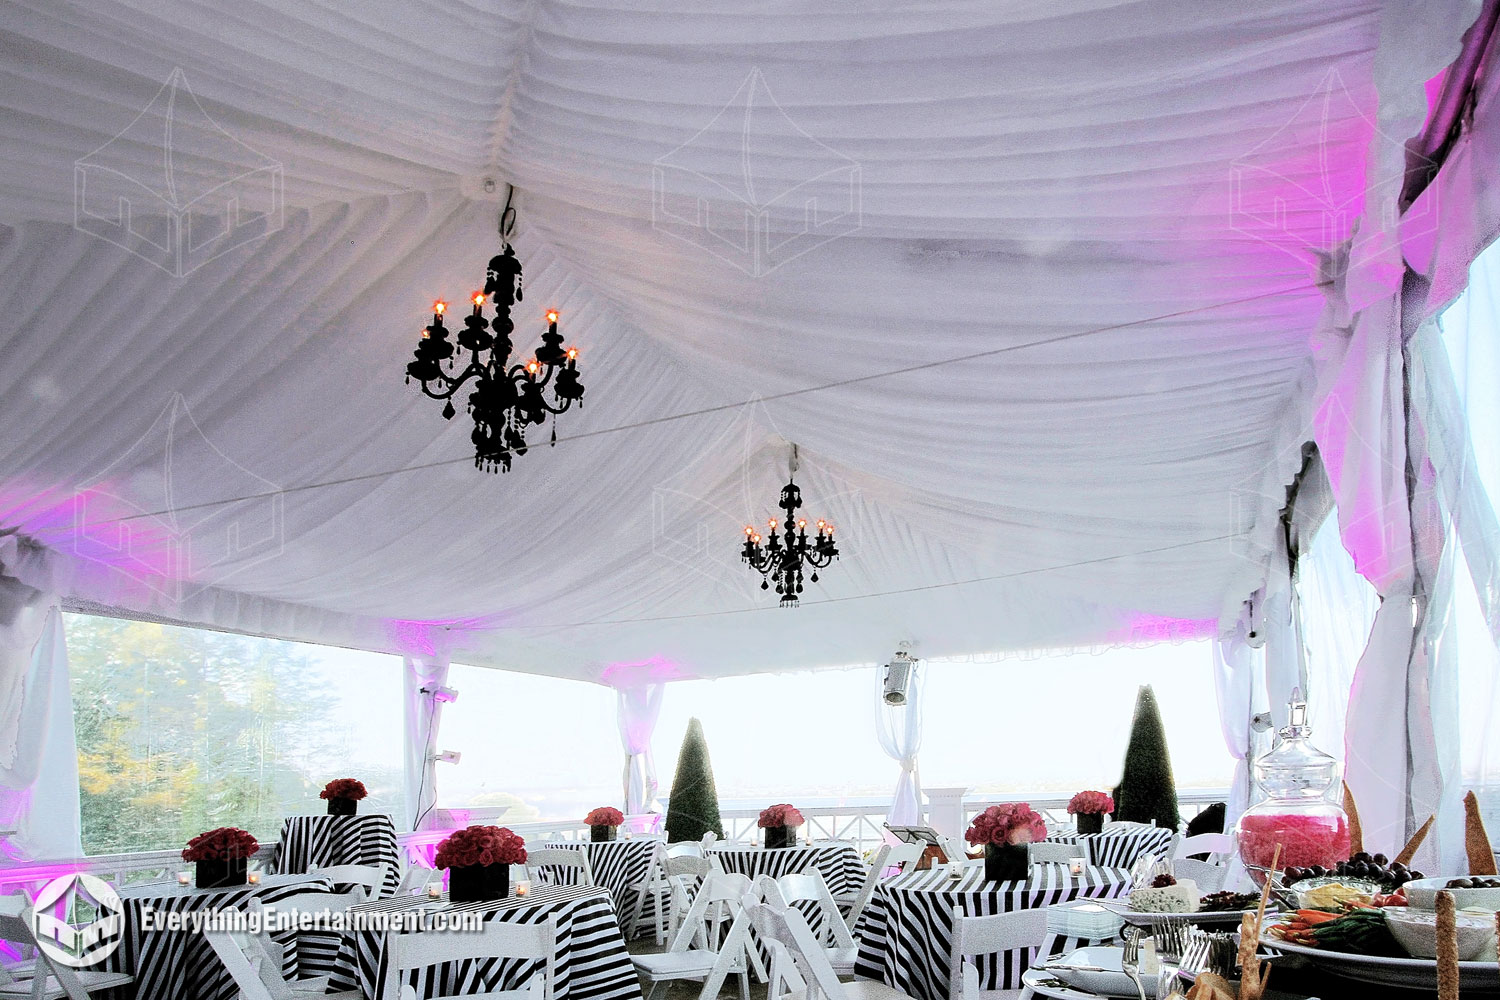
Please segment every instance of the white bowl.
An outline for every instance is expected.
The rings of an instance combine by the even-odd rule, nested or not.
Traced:
[[[1405,907],[1387,907],[1383,910],[1389,930],[1410,956],[1417,958],[1436,958],[1436,912]],[[1490,959],[1495,959],[1496,930],[1493,916],[1460,912],[1455,915],[1457,929],[1459,961],[1477,961],[1482,955]]]
[[[1135,982],[1123,971],[1123,949],[1119,947],[1087,947],[1073,951],[1042,968],[1046,973],[1083,992],[1106,997],[1137,997]],[[1142,976],[1141,983],[1147,998],[1156,998],[1157,976]],[[1097,968],[1104,971],[1087,971]]]
[[[1412,909],[1434,910],[1437,892],[1443,890],[1449,881],[1458,876],[1441,876],[1410,881],[1405,884],[1407,902]],[[1478,908],[1500,911],[1500,889],[1451,889],[1457,909]]]

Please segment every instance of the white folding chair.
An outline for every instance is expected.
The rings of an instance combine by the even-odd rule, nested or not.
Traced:
[[[653,910],[655,940],[658,945],[664,944],[666,925],[665,895],[670,891],[662,868],[666,855],[666,848],[664,842],[653,845],[645,872],[639,881],[627,885],[627,890],[635,895],[634,901],[625,929],[627,939],[633,940],[639,931],[641,922],[644,918],[646,901],[651,897],[656,901]]]
[[[949,1000],[984,1000],[1022,997],[1023,990],[980,991],[977,968],[965,960],[969,956],[985,955],[1039,946],[1046,935],[1046,908],[1030,908],[977,917],[965,916],[961,907],[953,910],[953,930],[949,960]]]
[[[556,977],[556,920],[551,918],[538,925],[495,919],[489,920],[480,933],[392,933],[387,936],[388,969],[380,1000],[417,1000],[417,992],[405,981],[407,972],[442,964],[470,960],[526,960],[542,963],[524,988],[484,993],[485,998],[508,1000],[551,1000]],[[450,995],[429,1000],[448,1000]]]
[[[409,864],[396,891],[396,895],[407,895],[424,887],[433,880],[441,882],[442,876],[440,871],[415,864]]]
[[[595,885],[589,861],[587,850],[576,848],[544,848],[528,849],[525,867],[531,882],[544,882],[543,873],[548,869],[557,869],[555,881],[564,884]]]
[[[840,975],[853,975],[858,953],[858,946],[821,874],[814,872],[786,874],[775,881],[781,899],[789,906],[804,902],[813,904],[820,918],[819,928],[815,934],[835,972]]]
[[[675,935],[684,915],[692,905],[699,887],[713,874],[724,874],[723,870],[710,860],[690,855],[673,856],[669,855],[663,862],[663,873],[668,889],[667,919],[668,927],[668,937]]]
[[[308,1000],[313,996],[336,998],[340,1000],[358,1000],[363,995],[358,991],[327,993],[327,977],[288,983],[281,974],[279,961],[264,950],[259,939],[247,934],[223,931],[205,931],[203,935],[239,990],[239,1000]]]
[[[352,906],[365,901],[362,889],[353,889],[346,893],[302,892],[268,903],[259,898],[250,898],[246,909],[262,926],[261,933],[253,939],[255,952],[266,956],[270,968],[276,970],[277,977],[284,965],[284,947],[273,939],[268,923],[279,913],[293,916],[344,913]],[[324,976],[291,981],[288,988],[298,991],[320,993],[327,989],[329,977]],[[339,935],[335,932],[308,931],[308,935],[315,940],[320,937],[325,941],[324,949],[336,956]]]
[[[1184,858],[1171,861],[1172,872],[1175,876],[1192,880],[1198,887],[1200,894],[1222,891],[1229,872],[1228,867],[1210,862]]]
[[[902,875],[913,870],[916,863],[920,861],[925,851],[925,845],[919,844],[897,843],[890,846],[884,862],[885,868],[900,867]]]
[[[1028,847],[1028,857],[1030,864],[1053,863],[1060,863],[1065,864],[1075,857],[1087,855],[1087,849],[1077,845],[1042,841],[1030,843]]]
[[[313,870],[320,877],[329,879],[334,886],[347,885],[357,885],[365,890],[363,902],[378,897],[384,885],[386,870],[384,865],[349,864],[320,868]]]
[[[0,940],[23,946],[33,951],[37,957],[29,978],[14,979],[11,972],[0,968],[0,997],[36,1000],[88,1000],[91,994],[129,985],[135,980],[130,974],[75,970],[54,961],[38,947],[33,931],[29,902],[22,896],[10,896],[0,899]]]
[[[713,847],[714,843],[718,840],[718,834],[712,831],[708,831],[703,836],[700,843],[702,847],[705,851]]]
[[[840,908],[846,911],[846,918],[849,928],[857,927],[859,918],[871,898],[887,864],[887,860],[891,850],[890,845],[882,844],[877,851],[857,891],[840,894],[834,897]]]
[[[907,994],[876,980],[857,979],[846,982],[841,981],[802,915],[793,908],[780,908],[773,902],[746,902],[745,909],[755,930],[772,955],[772,968],[767,978],[769,983],[768,1000],[885,1000],[910,1000]]]
[[[1226,856],[1236,851],[1232,835],[1221,833],[1206,833],[1189,837],[1175,836],[1169,849],[1168,856],[1170,860],[1186,859],[1195,854],[1207,854],[1213,856]]]
[[[750,967],[753,963],[759,975],[765,975],[756,950],[750,945],[748,918],[744,911],[743,898],[752,888],[751,879],[741,874],[712,873],[705,878],[665,952],[631,956],[636,971],[650,987],[645,1000],[658,1000],[670,982],[678,980],[700,980],[704,983],[699,1000],[714,1000],[728,975],[738,975],[741,1000],[748,1000]],[[727,933],[723,930],[726,917],[730,920]]]

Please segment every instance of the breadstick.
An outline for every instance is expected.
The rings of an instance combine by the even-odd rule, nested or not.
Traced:
[[[1436,953],[1438,1000],[1459,1000],[1459,972],[1457,947],[1457,931],[1454,900],[1451,892],[1444,890],[1437,893],[1436,907]]]
[[[1470,875],[1497,875],[1495,859],[1491,845],[1485,829],[1477,800],[1473,791],[1469,791],[1465,797],[1465,841]]]
[[[1343,807],[1347,815],[1350,838],[1350,855],[1364,851],[1362,836],[1362,827],[1353,794],[1347,783],[1343,782]]]
[[[1405,865],[1409,865],[1434,823],[1436,815],[1430,815],[1428,819],[1416,833],[1392,862]]]

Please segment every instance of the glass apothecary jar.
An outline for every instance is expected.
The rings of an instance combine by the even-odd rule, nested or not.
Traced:
[[[1271,868],[1278,843],[1282,848],[1277,868],[1323,866],[1330,869],[1349,857],[1350,837],[1347,815],[1341,805],[1339,762],[1312,745],[1302,692],[1298,689],[1292,693],[1288,726],[1280,731],[1277,745],[1256,759],[1253,766],[1255,789],[1262,798],[1242,815],[1235,830],[1239,856],[1258,886]]]

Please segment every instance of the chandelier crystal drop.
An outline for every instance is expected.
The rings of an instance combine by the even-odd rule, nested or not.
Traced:
[[[807,520],[796,515],[802,504],[800,489],[794,481],[795,461],[792,475],[787,485],[782,488],[779,505],[785,517],[769,519],[767,532],[764,536],[753,526],[747,525],[744,530],[745,537],[740,554],[743,560],[764,577],[761,590],[770,590],[773,584],[782,607],[797,607],[804,588],[804,568],[811,570],[807,582],[818,583],[818,570],[825,568],[840,556],[834,541],[834,526],[825,520],[818,520],[815,525],[816,533],[812,538],[807,537]]]
[[[585,388],[579,380],[576,348],[564,347],[558,328],[559,312],[550,309],[546,314],[547,328],[534,357],[510,364],[514,326],[510,308],[522,300],[522,265],[507,241],[502,252],[489,261],[484,289],[471,295],[472,312],[465,317],[455,345],[445,324],[446,302],[434,302],[432,323],[425,328],[406,370],[408,384],[415,377],[428,397],[444,400],[443,416],[449,420],[456,414],[452,398],[466,382],[474,382],[465,408],[475,421],[471,439],[475,448],[475,466],[490,471],[509,471],[513,457],[527,452],[526,428],[544,424],[549,416],[566,412],[576,400],[580,405]],[[455,376],[452,370],[467,350],[470,360]],[[486,301],[492,301],[496,315],[488,321],[483,314]],[[555,421],[550,442],[556,444]]]

